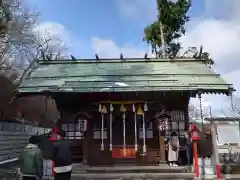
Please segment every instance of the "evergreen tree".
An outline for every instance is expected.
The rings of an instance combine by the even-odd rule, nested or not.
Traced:
[[[181,44],[177,41],[183,34],[184,36],[186,31],[185,29],[185,25],[190,19],[187,13],[191,5],[189,1],[187,0],[179,0],[175,2],[174,2],[167,0],[157,0],[158,15],[157,20],[145,28],[145,36],[144,40],[148,43],[152,45],[152,50],[156,53],[159,58],[163,55],[163,48],[162,46],[164,42],[165,45],[165,51],[168,57],[175,57],[181,48]],[[162,39],[161,35],[163,35],[164,41],[163,43]],[[162,30],[163,34],[161,33],[161,24],[162,26]]]
[[[157,57],[163,57],[164,53],[166,56],[164,57],[173,58],[178,55],[181,48],[181,45],[178,40],[180,37],[186,33],[185,27],[186,23],[191,19],[187,14],[191,6],[190,0],[179,0],[175,1],[165,0],[157,0],[158,15],[156,20],[151,24],[144,29],[145,35],[144,40],[149,44],[151,44],[153,52],[156,53]],[[205,63],[211,66],[215,63],[210,56],[208,52],[203,51],[203,47],[201,46],[198,51],[196,47],[188,49],[184,54],[185,55],[193,53],[193,54],[189,56],[196,59],[200,59],[205,61]]]

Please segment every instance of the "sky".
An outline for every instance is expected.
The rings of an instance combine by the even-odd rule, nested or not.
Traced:
[[[143,40],[144,32],[144,28],[149,24],[155,20],[157,14],[156,7],[156,0],[57,0],[27,0],[29,7],[40,14],[39,19],[38,32],[43,34],[60,38],[68,48],[68,52],[79,58],[93,58],[96,52],[101,57],[119,57],[120,53],[124,53],[124,57],[143,57],[144,53],[149,51],[149,46]],[[191,20],[186,26],[187,34],[183,37],[180,40],[184,48],[191,47],[199,47],[203,45],[205,51],[208,51],[215,62],[214,68],[216,72],[221,74],[224,79],[229,83],[233,83],[237,90],[235,94],[236,96],[240,95],[238,91],[240,84],[238,77],[240,73],[240,46],[240,0],[192,0],[192,6],[189,12]],[[216,109],[223,105],[228,105],[228,98],[223,96],[204,96],[204,103],[206,106],[210,105]]]

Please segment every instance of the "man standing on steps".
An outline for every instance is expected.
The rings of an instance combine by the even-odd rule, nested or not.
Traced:
[[[70,144],[69,142],[65,140],[65,131],[61,131],[57,136],[57,140],[54,144],[53,160],[54,162],[54,179],[57,180],[69,180],[71,179],[72,167],[72,160]]]

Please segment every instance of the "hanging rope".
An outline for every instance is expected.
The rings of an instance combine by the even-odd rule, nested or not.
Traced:
[[[112,122],[113,118],[112,114],[114,109],[112,104],[110,104],[110,110],[109,108],[110,112],[110,151],[112,151]]]
[[[234,111],[235,109],[234,110],[233,97],[233,93],[232,90],[229,94],[229,98],[231,110]]]
[[[136,153],[138,149],[137,138],[137,122],[136,118],[137,120],[136,113],[136,108],[134,104],[133,103],[132,110],[134,114],[134,130],[135,144],[135,149]]]
[[[204,117],[202,103],[202,93],[200,92],[198,92],[198,96],[200,105],[200,113],[202,125],[202,131],[204,128]]]
[[[198,92],[198,96],[200,104],[200,111],[202,126],[202,132],[204,133],[205,132],[204,125],[204,117],[202,103],[202,93],[200,92]],[[202,165],[201,169],[202,175],[205,175],[205,159],[203,156],[202,160],[202,164],[201,167]]]

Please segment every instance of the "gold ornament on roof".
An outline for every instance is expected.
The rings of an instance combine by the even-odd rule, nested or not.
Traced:
[[[101,113],[103,114],[107,114],[108,113],[107,109],[105,105],[103,105],[102,108]]]
[[[143,115],[144,114],[143,110],[142,110],[140,105],[139,104],[137,111],[137,115]]]
[[[121,112],[126,112],[126,107],[125,109],[124,104],[121,104],[120,109]]]

